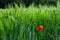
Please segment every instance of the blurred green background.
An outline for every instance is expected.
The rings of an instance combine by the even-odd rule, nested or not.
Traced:
[[[0,40],[60,40],[60,5],[59,0],[0,0],[0,33]],[[38,31],[37,28],[39,25],[43,25],[43,29],[44,27],[43,31]],[[6,5],[9,7],[5,8],[4,7],[6,6]],[[5,9],[1,9],[2,8],[4,8]]]
[[[41,7],[37,8],[31,5],[29,8],[26,8],[21,6],[20,9],[17,5],[15,8],[11,7],[13,8],[0,9],[0,40],[60,40],[60,31],[59,33],[60,29],[60,6],[56,7],[50,6],[52,7],[44,6],[46,7],[42,6],[39,6]],[[43,31],[39,31],[36,29],[39,25],[43,25],[44,29]]]
[[[46,5],[51,6],[49,5],[57,6],[58,1],[60,4],[60,0],[0,0],[0,8],[4,8],[10,4],[11,5],[15,6],[16,3],[20,8],[20,5],[25,5],[25,7],[29,7],[30,5],[34,4],[34,6],[42,5]]]

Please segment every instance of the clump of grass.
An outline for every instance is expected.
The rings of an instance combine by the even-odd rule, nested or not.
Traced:
[[[56,40],[60,39],[57,37],[60,35],[59,30],[60,32],[59,28],[60,30],[60,12],[59,9],[60,11],[60,6],[56,7],[51,7],[43,6],[45,7],[41,6],[39,8],[32,6],[31,6],[27,8],[21,6],[21,7],[16,6],[15,8],[12,8],[0,9],[0,40],[54,40],[58,39]],[[45,29],[41,32],[35,29],[40,25],[43,25],[44,28]]]

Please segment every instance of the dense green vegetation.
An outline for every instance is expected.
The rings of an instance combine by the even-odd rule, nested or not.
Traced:
[[[13,8],[0,9],[0,40],[60,40],[60,31],[59,33],[60,29],[60,6],[59,5],[56,7],[54,7],[50,6],[52,7],[43,6],[45,7],[41,6],[39,8],[33,7],[35,6],[30,6],[29,8],[21,7],[23,6],[20,7],[16,6],[15,8],[11,7]],[[42,32],[41,32],[36,29],[39,25],[43,25],[44,29]],[[10,7],[10,6],[9,5],[9,7]]]

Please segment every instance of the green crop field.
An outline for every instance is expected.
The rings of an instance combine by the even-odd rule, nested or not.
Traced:
[[[40,6],[39,8],[32,6],[31,6],[27,8],[21,6],[21,7],[16,6],[15,8],[11,7],[13,8],[0,9],[0,40],[60,40],[60,6],[59,5],[56,7],[52,7],[54,6],[49,7],[45,6]],[[40,25],[43,25],[43,29],[44,27],[43,31],[36,30],[38,29],[36,28]]]

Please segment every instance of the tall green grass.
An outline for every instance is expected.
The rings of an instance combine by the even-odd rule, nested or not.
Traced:
[[[16,6],[15,8],[11,7],[13,8],[0,9],[0,40],[60,40],[60,6],[59,5],[56,7],[51,7],[43,6],[45,7],[41,6],[39,8],[32,6],[31,6],[27,8],[21,6],[21,7]],[[39,25],[43,25],[44,29],[43,31],[39,31],[36,29]]]

